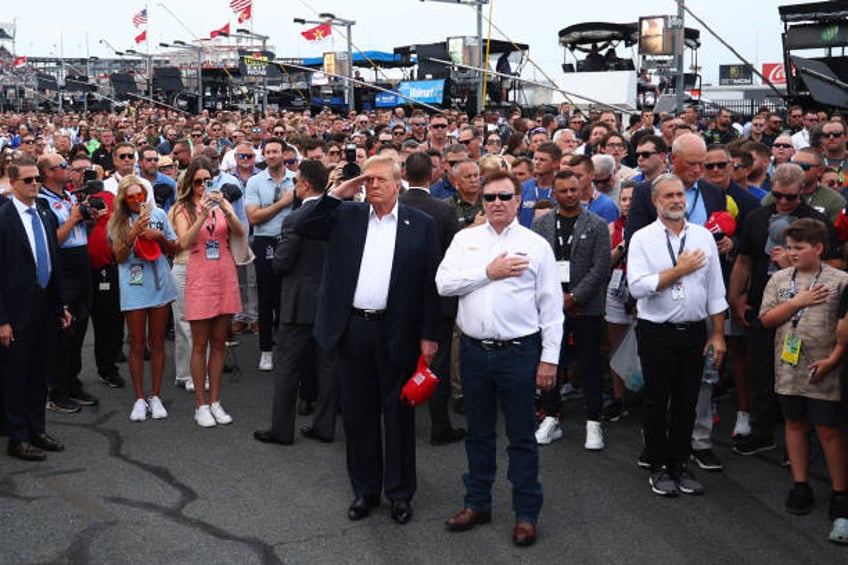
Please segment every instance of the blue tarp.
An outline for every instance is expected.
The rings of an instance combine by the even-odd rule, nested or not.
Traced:
[[[356,67],[370,67],[372,62],[383,67],[403,67],[401,55],[396,55],[391,53],[378,51],[367,51],[363,52],[353,52],[353,65]],[[323,57],[303,58],[302,66],[310,67],[321,67],[323,64]],[[413,59],[412,64],[418,62]]]

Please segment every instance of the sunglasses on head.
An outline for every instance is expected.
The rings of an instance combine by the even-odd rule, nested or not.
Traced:
[[[41,181],[41,177],[39,176],[31,176],[27,177],[23,177],[19,179],[21,182],[28,185],[34,183],[40,183]]]
[[[726,169],[726,168],[729,163],[726,161],[720,161],[722,162],[710,163],[705,163],[703,167],[707,170],[712,170],[717,169],[722,170]]]
[[[514,193],[510,192],[503,192],[499,193],[487,193],[483,194],[484,201],[490,203],[495,201],[496,199],[505,202],[510,201],[514,197]]]
[[[799,198],[800,194],[786,194],[778,192],[772,191],[771,194],[774,200],[785,200],[789,202],[795,201]]]

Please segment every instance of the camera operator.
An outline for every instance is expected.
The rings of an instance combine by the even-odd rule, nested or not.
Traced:
[[[106,385],[112,388],[122,388],[125,383],[118,370],[117,361],[120,356],[123,343],[124,327],[123,317],[120,311],[117,268],[106,234],[106,225],[113,209],[114,195],[104,189],[104,183],[100,179],[90,157],[81,154],[72,158],[70,165],[70,179],[74,192],[87,194],[90,201],[100,198],[105,206],[104,212],[100,214],[88,233],[88,242],[90,277],[92,288],[91,320],[94,332],[94,354],[99,376]]]
[[[51,154],[40,157],[37,164],[42,183],[39,194],[58,220],[57,238],[60,249],[63,302],[73,317],[71,325],[59,333],[56,353],[48,380],[49,391],[47,408],[62,413],[77,413],[81,406],[93,406],[98,403],[98,399],[84,391],[79,377],[82,367],[81,351],[86,332],[91,304],[90,293],[89,260],[85,222],[95,218],[103,212],[89,206],[87,197],[79,201],[73,193],[68,192],[68,164],[61,155]]]

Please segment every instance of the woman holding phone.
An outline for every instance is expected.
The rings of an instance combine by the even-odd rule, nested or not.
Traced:
[[[166,418],[168,414],[160,399],[160,392],[165,363],[165,337],[170,303],[177,298],[177,290],[166,257],[179,251],[180,244],[164,211],[146,204],[147,192],[137,177],[128,175],[123,178],[118,186],[112,215],[107,225],[107,231],[118,266],[121,311],[124,312],[129,334],[129,368],[136,398],[130,416],[130,421],[145,421],[148,411],[154,419]],[[144,355],[146,344],[149,348],[152,383],[151,391],[146,401],[143,390],[144,370]]]
[[[174,215],[176,231],[184,248],[189,251],[185,289],[185,318],[191,323],[192,347],[190,364],[196,399],[195,420],[200,427],[212,427],[218,424],[228,424],[233,421],[221,405],[219,397],[225,354],[225,342],[232,316],[242,310],[234,258],[230,250],[230,236],[244,236],[245,228],[235,214],[231,205],[218,190],[212,190],[212,164],[206,157],[195,157],[180,181]],[[207,374],[209,378],[209,397],[207,402],[204,384]]]

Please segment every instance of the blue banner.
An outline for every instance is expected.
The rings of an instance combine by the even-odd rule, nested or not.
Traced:
[[[444,86],[445,80],[410,81],[401,82],[399,89],[400,93],[419,102],[442,105],[444,97]]]

